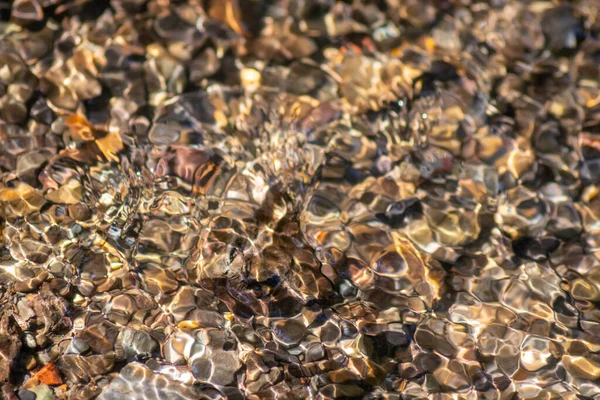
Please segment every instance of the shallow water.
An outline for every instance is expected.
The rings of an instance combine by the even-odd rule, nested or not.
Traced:
[[[600,398],[600,224],[600,26],[598,2],[503,1],[319,1],[17,0],[0,8],[0,387],[8,399],[92,399],[303,398],[574,399]]]

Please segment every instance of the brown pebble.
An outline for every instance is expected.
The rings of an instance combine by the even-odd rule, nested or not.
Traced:
[[[37,364],[36,358],[31,355],[29,355],[25,361],[25,366],[28,371],[29,371],[35,368]]]

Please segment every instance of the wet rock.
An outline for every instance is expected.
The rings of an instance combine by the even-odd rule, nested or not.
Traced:
[[[20,389],[18,393],[18,398],[21,400],[36,400],[36,393],[26,389]]]
[[[157,343],[148,333],[131,329],[125,329],[120,332],[115,346],[117,358],[132,360],[139,356],[146,355],[150,356],[157,347]]]
[[[27,24],[33,22],[38,22],[42,20],[44,16],[43,10],[40,4],[37,0],[17,0],[12,4],[11,17],[17,22],[23,24]]]
[[[192,399],[209,398],[203,396],[195,387],[182,384],[178,382],[169,380],[167,377],[153,372],[142,364],[138,363],[130,363],[121,369],[120,373],[100,395],[97,399],[102,400],[121,399],[123,396],[135,398],[141,396],[146,398],[146,393],[162,398],[185,399]]]
[[[566,5],[560,7],[552,8],[546,11],[543,16],[541,23],[549,48],[555,53],[562,54],[575,51],[585,36],[585,32],[579,18],[576,16],[572,7]]]
[[[36,399],[37,400],[51,400],[55,399],[54,393],[50,387],[44,384],[40,384],[32,388],[31,387],[31,392],[35,393]]]
[[[60,370],[64,375],[68,381],[73,382],[88,381],[92,378],[107,373],[113,369],[115,357],[114,353],[106,353],[108,354],[86,356],[74,355],[65,355],[60,358],[58,362],[58,366]]]
[[[496,220],[512,238],[516,238],[527,235],[534,236],[540,233],[548,221],[549,215],[549,208],[546,200],[540,197],[536,194],[522,187],[517,187],[509,191],[504,199],[501,200],[496,216]]]
[[[33,378],[46,385],[53,386],[60,385],[64,383],[60,375],[60,373],[56,365],[52,361],[44,366],[38,371],[36,373]]]
[[[10,323],[8,315],[2,315],[0,319],[0,382],[4,382],[8,381],[11,371],[21,348],[21,342],[16,334],[15,329]]]
[[[576,377],[589,380],[597,380],[600,376],[600,365],[592,361],[590,361],[582,357],[570,356],[565,355],[563,358],[563,364],[568,372]]]

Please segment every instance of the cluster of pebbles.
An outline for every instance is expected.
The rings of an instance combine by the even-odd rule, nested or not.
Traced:
[[[387,399],[600,399],[600,3],[595,0],[558,1],[472,0],[187,0],[16,0],[0,4],[0,396],[9,399]]]

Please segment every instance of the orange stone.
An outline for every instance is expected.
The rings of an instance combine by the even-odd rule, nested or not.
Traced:
[[[94,136],[90,122],[83,116],[75,114],[69,116],[64,120],[71,133],[73,137],[82,140],[87,141],[94,140]]]
[[[36,378],[41,382],[47,385],[52,386],[57,385],[61,385],[64,383],[57,367],[52,361],[40,369],[33,377]]]

